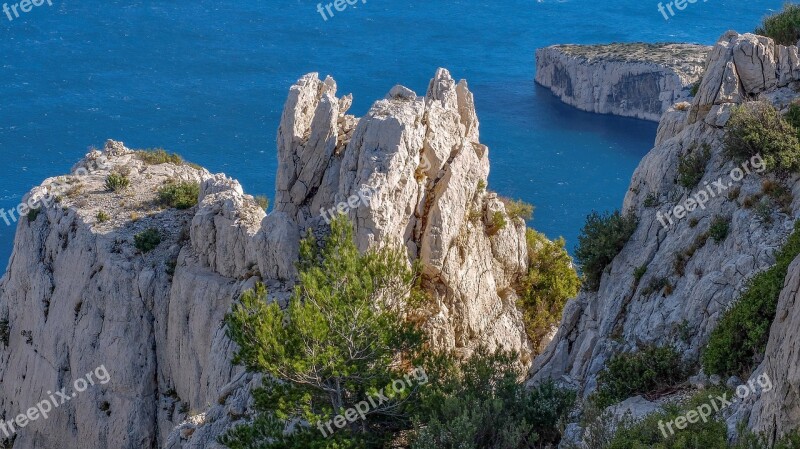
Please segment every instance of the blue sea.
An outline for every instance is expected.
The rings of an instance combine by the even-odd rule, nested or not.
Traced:
[[[323,20],[315,1],[285,0],[232,1],[226,0],[95,1],[51,0],[12,20],[0,12],[0,208],[15,208],[24,194],[46,177],[63,174],[92,147],[111,137],[135,148],[164,147],[210,169],[239,179],[249,193],[273,195],[276,167],[276,132],[288,88],[303,74],[314,71],[337,79],[340,94],[354,93],[353,113],[360,115],[398,83],[423,94],[437,67],[448,67],[455,77],[467,79],[476,99],[483,141],[490,147],[491,166],[489,189],[536,205],[532,226],[552,237],[564,236],[572,249],[585,217],[591,211],[619,208],[634,168],[652,145],[656,131],[655,123],[579,112],[558,102],[548,91],[534,84],[534,49],[558,43],[659,42],[670,41],[712,44],[725,30],[752,31],[765,13],[779,9],[784,0],[712,0],[690,4],[667,21],[652,0],[519,0],[475,1],[453,0],[406,1],[366,0]],[[8,260],[15,230],[0,221],[0,260]]]

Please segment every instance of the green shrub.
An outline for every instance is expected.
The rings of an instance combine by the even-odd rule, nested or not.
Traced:
[[[198,202],[199,193],[200,187],[198,182],[186,182],[182,181],[177,183],[171,182],[161,187],[158,192],[159,202],[168,207],[184,210],[195,206]]]
[[[505,198],[501,198],[502,201],[505,205],[507,215],[512,219],[520,218],[527,221],[532,220],[534,210],[534,206],[519,200],[514,200]]]
[[[256,204],[266,211],[268,210],[269,206],[269,200],[266,196],[260,195],[254,197]]]
[[[763,224],[768,224],[772,223],[772,215],[774,208],[774,206],[769,198],[763,198],[753,207],[753,211],[759,221]]]
[[[584,286],[588,289],[593,291],[599,288],[601,276],[605,269],[622,249],[634,232],[638,224],[637,218],[631,214],[623,215],[618,211],[611,213],[607,212],[601,215],[597,212],[592,212],[587,218],[581,234],[578,238],[578,244],[575,251],[575,256],[584,277]]]
[[[652,278],[649,283],[642,291],[642,296],[648,296],[654,293],[658,293],[664,291],[665,295],[671,294],[674,288],[667,277],[659,277],[657,278]]]
[[[495,235],[507,226],[507,222],[504,214],[500,211],[495,211],[492,215],[490,225],[488,231],[489,235]]]
[[[554,382],[548,381],[530,390],[518,383],[519,376],[524,374],[516,365],[516,354],[502,353],[491,354],[481,348],[461,366],[453,366],[440,384],[424,392],[420,411],[416,417],[410,448],[417,449],[510,448],[517,449],[557,447],[561,437],[558,429],[565,420],[575,401],[575,393],[555,386]]]
[[[695,97],[699,91],[702,81],[702,77],[701,79],[694,83],[691,88],[690,91],[690,96]]]
[[[8,346],[9,343],[10,333],[9,319],[2,319],[0,322],[0,341],[4,346]]]
[[[762,193],[769,196],[780,208],[782,212],[788,215],[792,214],[791,206],[794,199],[791,190],[779,182],[767,179],[762,181]]]
[[[408,267],[405,253],[402,249],[383,248],[360,253],[354,241],[352,226],[345,217],[336,217],[331,224],[331,233],[320,246],[312,234],[300,243],[299,281],[285,309],[276,301],[270,301],[265,286],[244,293],[225,319],[228,336],[239,346],[233,361],[250,371],[265,374],[262,388],[254,390],[255,420],[229,431],[219,441],[232,449],[257,448],[294,449],[317,448],[379,448],[384,440],[394,432],[411,428],[411,413],[417,409],[421,380],[400,394],[394,395],[378,409],[368,410],[366,419],[348,423],[326,439],[318,426],[387,387],[408,373],[405,363],[412,364],[422,349],[422,333],[404,318],[401,308],[410,307],[408,293],[416,291],[416,272]],[[293,434],[284,434],[284,422],[299,422]]]
[[[760,154],[767,169],[781,173],[788,173],[796,171],[800,166],[800,142],[795,128],[785,120],[771,104],[760,101],[754,101],[733,107],[727,126],[727,132],[725,138],[725,151],[728,156],[737,161],[742,161]]]
[[[183,165],[184,163],[182,157],[174,153],[170,154],[163,149],[159,148],[158,149],[140,150],[136,152],[138,158],[147,164],[152,165],[157,165],[167,163],[171,163],[177,165]]]
[[[30,223],[34,222],[38,217],[41,211],[41,208],[33,208],[35,209],[30,209],[27,214],[27,218]]]
[[[648,267],[647,265],[643,265],[636,268],[633,273],[635,281],[637,284],[640,282],[642,277],[646,274]]]
[[[787,2],[782,11],[764,18],[761,25],[755,31],[755,33],[761,35],[774,39],[776,44],[789,46],[796,45],[800,37],[800,5],[793,4]]]
[[[562,237],[552,242],[542,234],[527,228],[526,237],[528,252],[528,272],[521,281],[517,290],[519,298],[518,305],[522,312],[527,334],[534,348],[538,348],[544,336],[548,334],[553,326],[558,324],[567,300],[576,296],[580,289],[580,279],[573,267],[572,260],[565,248],[565,241]]]
[[[800,130],[800,104],[791,104],[788,111],[784,117],[787,122],[791,125],[797,130]]]
[[[683,404],[666,404],[663,411],[652,414],[637,422],[623,422],[608,445],[607,449],[719,449],[731,447],[727,444],[727,427],[724,420],[720,417],[713,417],[705,421],[700,420],[696,423],[690,424],[686,429],[680,430],[674,424],[670,427],[675,432],[671,434],[666,424],[704,404],[709,404],[709,395],[715,396],[728,393],[719,388],[699,392]]]
[[[679,157],[678,166],[678,176],[677,180],[680,185],[688,189],[692,189],[696,187],[702,179],[705,174],[707,165],[711,158],[711,147],[707,144],[703,144],[700,148],[696,148],[692,151],[687,152]]]
[[[800,433],[796,430],[784,436],[773,444],[769,444],[769,438],[765,435],[758,435],[746,429],[744,423],[738,429],[739,436],[737,443],[732,447],[735,449],[800,449]]]
[[[800,222],[797,222],[794,231],[776,257],[777,262],[773,267],[756,275],[748,281],[746,288],[735,305],[722,316],[717,327],[710,335],[708,344],[702,356],[702,362],[706,373],[711,374],[743,376],[749,372],[756,362],[755,357],[765,351],[771,325],[775,317],[779,295],[783,287],[786,274],[790,264],[800,252]]]
[[[154,228],[150,228],[135,235],[134,240],[135,246],[140,252],[145,253],[149,252],[156,248],[160,244],[162,239],[159,231]]]
[[[96,219],[98,223],[103,223],[109,221],[111,217],[105,212],[101,210],[100,212],[99,210],[96,216]]]
[[[680,353],[671,347],[657,347],[651,346],[633,353],[622,353],[612,356],[608,361],[605,368],[597,375],[597,388],[593,398],[599,407],[607,407],[630,397],[638,395],[656,395],[685,381],[688,377],[690,369],[682,360]]]
[[[653,207],[657,207],[659,204],[659,199],[657,194],[653,192],[649,192],[644,201],[644,206],[648,208]]]
[[[718,244],[723,242],[727,237],[729,233],[729,225],[730,219],[725,218],[720,216],[716,216],[713,220],[709,228],[708,233],[708,237],[713,239]]]
[[[117,192],[123,190],[129,186],[130,182],[128,178],[124,175],[117,172],[113,172],[107,176],[105,183],[105,187],[110,191]]]

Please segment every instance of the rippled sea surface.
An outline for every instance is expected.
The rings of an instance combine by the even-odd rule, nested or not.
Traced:
[[[163,147],[216,172],[223,172],[240,180],[249,193],[273,195],[276,166],[275,135],[288,88],[299,76],[314,71],[337,79],[340,94],[353,92],[355,99],[351,112],[361,115],[396,84],[404,84],[422,94],[438,66],[450,69],[454,77],[467,79],[476,99],[483,141],[491,149],[490,189],[536,204],[533,226],[551,237],[564,236],[572,249],[586,213],[619,207],[632,173],[642,156],[652,147],[656,123],[582,113],[560,103],[546,90],[534,85],[534,49],[557,43],[657,42],[672,41],[711,44],[726,30],[751,31],[763,15],[780,7],[783,0],[740,1],[712,0],[691,4],[668,21],[657,11],[657,2],[646,0],[570,1],[470,1],[458,0],[402,1],[367,0],[323,20],[314,1],[100,1],[53,0],[12,21],[0,16],[0,208],[16,207],[23,195],[45,178],[66,173],[91,145],[100,146],[108,137],[124,141],[128,147]],[[10,254],[15,229],[0,221],[0,257],[4,264]]]

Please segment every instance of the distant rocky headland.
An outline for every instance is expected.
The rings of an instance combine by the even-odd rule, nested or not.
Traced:
[[[564,102],[584,111],[638,118],[658,122],[662,114],[674,104],[690,97],[692,88],[701,78],[710,47],[690,44],[666,43],[660,44],[632,43],[603,45],[558,45],[536,50],[536,82],[548,88]]]

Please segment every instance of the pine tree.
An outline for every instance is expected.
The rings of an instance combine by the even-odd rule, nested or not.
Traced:
[[[402,251],[387,247],[360,254],[353,240],[352,226],[346,218],[338,218],[332,222],[330,235],[321,246],[312,235],[301,241],[298,284],[285,310],[270,300],[263,284],[245,293],[226,318],[228,336],[239,346],[234,361],[250,371],[264,374],[264,386],[254,391],[256,416],[251,423],[234,429],[219,440],[232,449],[279,448],[358,448],[379,447],[382,441],[398,430],[411,427],[406,408],[416,390],[410,389],[399,395],[389,395],[387,386],[407,373],[422,349],[422,334],[406,319],[404,310],[419,297],[416,288],[416,271],[410,267]],[[369,409],[366,420],[358,419],[339,429],[330,425],[330,419],[382,390],[391,400]],[[284,423],[300,423],[286,436]]]

